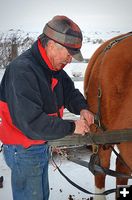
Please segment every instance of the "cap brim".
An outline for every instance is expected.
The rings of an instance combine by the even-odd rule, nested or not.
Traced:
[[[78,49],[79,50],[68,49],[68,51],[72,56],[75,60],[79,61],[83,61],[84,59],[80,50]]]
[[[70,56],[71,54],[73,58],[78,61],[83,61],[84,59],[80,50],[81,49],[75,49],[69,48],[62,44],[58,42],[60,44],[66,48],[67,48],[67,49],[70,54]],[[41,34],[41,36],[40,34],[38,38],[43,39],[44,35],[44,33]]]

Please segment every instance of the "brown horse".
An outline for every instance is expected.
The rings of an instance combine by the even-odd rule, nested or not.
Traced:
[[[92,112],[96,114],[99,110],[98,107],[100,107],[100,121],[102,126],[106,130],[112,130],[127,129],[132,128],[132,33],[128,33],[126,34],[120,35],[107,41],[100,46],[95,52],[91,58],[86,70],[85,74],[84,85],[84,91],[89,107]],[[118,158],[116,161],[116,171],[130,175],[131,174],[130,167],[132,170],[132,141],[128,142],[124,142],[120,143],[117,147],[122,157],[129,167],[129,168],[122,164]],[[103,166],[109,169],[110,163],[111,149],[103,150],[101,144],[99,147],[99,155],[102,167]],[[100,192],[104,191],[105,185],[105,175],[100,174],[95,176],[95,180],[96,192]],[[128,179],[126,178],[116,178],[116,185],[127,185]],[[106,199],[105,196],[96,196],[95,199]],[[100,90],[101,96],[99,104],[98,101],[98,90]]]

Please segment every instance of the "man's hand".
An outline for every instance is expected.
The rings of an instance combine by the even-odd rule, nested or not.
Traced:
[[[75,129],[74,133],[76,134],[85,135],[85,133],[89,131],[89,127],[87,122],[85,121],[87,120],[79,119],[81,120],[76,120],[75,123]]]
[[[89,126],[94,123],[94,114],[91,112],[85,109],[83,109],[82,111],[81,109],[80,115],[80,119],[86,120],[86,121],[88,125]]]

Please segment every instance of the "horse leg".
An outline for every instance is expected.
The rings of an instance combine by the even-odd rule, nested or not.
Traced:
[[[122,144],[118,146],[120,153],[121,157],[122,157],[126,164],[125,166],[125,164],[121,162],[121,161],[117,156],[116,163],[116,171],[117,171],[124,174],[131,175],[132,171],[131,169],[132,165],[132,160],[131,153],[130,149],[131,151],[131,144],[127,143],[128,144],[123,143],[125,144]],[[116,181],[116,185],[127,185],[128,183],[128,179],[126,178],[117,178]],[[130,167],[127,167],[128,166]]]
[[[129,169],[120,161],[121,160],[117,158],[116,161],[116,171],[124,174],[131,175],[131,173]],[[128,181],[128,178],[117,178],[116,181],[116,185],[127,185]]]
[[[111,149],[103,150],[101,146],[99,149],[100,164],[102,164],[100,165],[106,168],[109,168],[110,164]],[[96,175],[95,178],[95,193],[101,193],[105,191],[105,181],[106,175],[104,174],[98,174],[100,175]],[[94,200],[106,200],[106,199],[105,195],[95,195],[94,198]]]
[[[116,163],[116,171],[124,174],[131,175],[131,173],[129,169],[125,166],[124,165],[117,156]],[[116,187],[122,185],[127,185],[128,183],[128,178],[116,178]]]
[[[96,175],[95,178],[95,193],[103,193],[105,190],[105,175]],[[106,199],[105,195],[95,195],[94,198],[94,200],[106,200]]]

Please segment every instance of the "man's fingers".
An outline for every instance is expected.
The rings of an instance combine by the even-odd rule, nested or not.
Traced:
[[[80,117],[81,120],[84,120],[84,116],[82,114]]]

